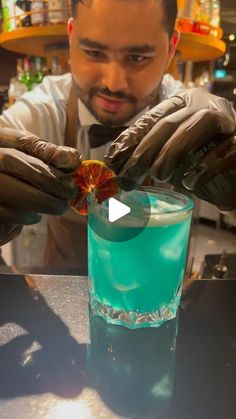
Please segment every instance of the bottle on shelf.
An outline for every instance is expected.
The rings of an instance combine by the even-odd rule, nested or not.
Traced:
[[[3,16],[2,31],[4,32],[8,32],[16,28],[15,20],[13,17],[13,19],[11,18],[15,15],[14,6],[14,0],[2,0],[2,18]]]
[[[200,21],[200,22],[209,24],[210,23],[211,7],[211,1],[209,0],[198,0],[198,6],[196,10],[196,13],[195,20]]]
[[[9,105],[11,105],[18,101],[20,98],[27,90],[26,86],[24,85],[22,81],[23,73],[22,63],[22,59],[18,58],[20,59],[17,59],[17,69],[16,76],[11,78],[10,81],[8,91],[8,101]]]
[[[193,32],[194,32],[200,35],[210,35],[210,23],[211,5],[211,1],[209,0],[198,0],[195,5],[193,20],[194,18],[193,27]]]
[[[59,57],[55,56],[53,58],[52,56],[51,69],[51,75],[60,75],[62,74],[62,70],[60,62]]]
[[[22,78],[24,73],[23,66],[23,60],[22,58],[18,58],[17,61],[17,78],[22,84]]]
[[[220,0],[211,0],[211,12],[210,21],[210,25],[217,28],[220,26]]]
[[[0,7],[0,33],[2,33],[3,18],[2,7]]]
[[[8,95],[8,103],[10,106],[14,104],[16,101],[16,87],[17,81],[16,77],[11,77],[9,82]]]
[[[4,109],[8,106],[8,90],[7,86],[0,86],[0,115]]]
[[[178,0],[178,17],[182,18],[191,19],[193,18],[193,14],[194,6],[196,0],[187,0],[189,1],[183,0]]]
[[[46,20],[45,17],[46,16],[45,11],[45,4],[43,0],[31,0],[31,20],[32,26],[42,26],[44,25]]]
[[[15,3],[15,11],[14,15],[16,16],[16,26],[19,27],[28,27],[32,25],[31,22],[31,15],[26,13],[31,11],[31,1],[29,0],[16,0]]]
[[[48,0],[48,23],[53,24],[67,23],[68,15],[68,5],[67,0]]]
[[[40,57],[35,57],[34,60],[34,65],[35,69],[34,73],[32,77],[32,89],[42,82],[43,78],[44,78],[43,65],[43,59]]]
[[[30,61],[28,57],[24,57],[23,63],[23,67],[24,71],[22,77],[22,82],[26,87],[28,91],[32,90],[32,74],[30,68]]]
[[[44,60],[42,66],[42,70],[44,77],[50,75],[50,73],[46,60]]]

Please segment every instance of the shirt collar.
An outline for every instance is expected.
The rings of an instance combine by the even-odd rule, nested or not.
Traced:
[[[80,99],[79,98],[78,105],[78,112],[80,124],[82,126],[90,126],[94,124],[101,124],[97,120],[90,112]]]
[[[90,126],[94,124],[101,124],[91,113],[87,108],[82,102],[79,98],[78,105],[78,111],[80,124],[82,127],[86,127]],[[125,124],[127,127],[133,125],[138,118],[142,116],[145,112],[149,110],[149,107],[146,108],[140,112],[133,118]]]

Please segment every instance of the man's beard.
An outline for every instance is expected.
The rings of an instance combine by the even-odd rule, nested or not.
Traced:
[[[142,99],[138,100],[133,96],[126,94],[122,92],[110,92],[108,88],[94,88],[90,89],[88,93],[84,94],[83,91],[73,78],[73,84],[77,95],[81,101],[95,118],[104,125],[112,127],[121,126],[126,124],[142,111],[144,109],[148,107],[150,108],[154,106],[159,103],[160,100],[161,82],[156,89]],[[92,103],[92,100],[97,94],[104,95],[113,99],[124,99],[133,106],[133,109],[127,116],[120,119],[116,118],[114,122],[114,118],[108,116],[104,117],[99,114],[94,107]]]

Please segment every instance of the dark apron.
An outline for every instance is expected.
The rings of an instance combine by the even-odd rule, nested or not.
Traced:
[[[79,272],[87,273],[87,218],[79,215],[70,209],[62,216],[58,216],[48,217],[48,234],[44,261],[45,259],[45,266],[64,268],[78,268]],[[77,136],[79,124],[78,115],[78,99],[73,88],[71,89],[66,108],[66,124],[64,145],[70,147],[77,148]]]

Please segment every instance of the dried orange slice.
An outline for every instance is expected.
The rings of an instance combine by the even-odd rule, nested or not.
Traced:
[[[75,181],[78,188],[78,191],[76,195],[70,202],[71,207],[75,210],[82,215],[87,215],[88,211],[87,197],[93,193],[94,201],[100,204],[105,200],[119,193],[119,189],[118,182],[117,178],[114,172],[110,169],[102,162],[98,160],[84,160],[78,168],[74,173]]]

